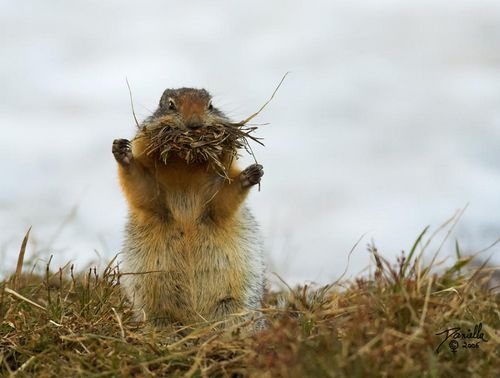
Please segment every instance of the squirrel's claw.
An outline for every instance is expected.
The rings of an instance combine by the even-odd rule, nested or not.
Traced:
[[[126,139],[114,139],[112,147],[112,151],[115,158],[118,163],[124,165],[129,165],[133,158],[130,141]]]
[[[264,175],[263,166],[258,164],[251,165],[241,172],[240,177],[242,188],[247,188],[259,183],[263,175]]]

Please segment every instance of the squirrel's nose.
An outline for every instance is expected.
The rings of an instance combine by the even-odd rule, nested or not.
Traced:
[[[203,126],[202,118],[197,114],[192,114],[186,121],[186,126],[190,129],[197,129]]]
[[[203,124],[199,122],[189,122],[187,125],[188,128],[191,129],[197,129],[203,126]]]

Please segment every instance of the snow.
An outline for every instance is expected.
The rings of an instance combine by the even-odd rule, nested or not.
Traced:
[[[271,269],[291,283],[307,281],[326,282],[336,279],[345,269],[348,253],[361,235],[367,233],[351,257],[348,273],[354,275],[369,264],[365,246],[372,238],[388,258],[409,247],[428,223],[435,229],[458,209],[469,206],[450,238],[451,245],[457,237],[470,252],[484,248],[500,235],[500,1],[358,1],[216,2],[110,1],[2,1],[0,21],[0,273],[14,268],[19,246],[28,226],[33,225],[28,257],[37,253],[45,260],[53,253],[56,267],[71,259],[81,268],[98,254],[107,260],[119,252],[127,209],[117,183],[115,163],[110,151],[113,138],[132,137],[134,130],[125,78],[131,82],[137,115],[142,119],[153,111],[165,87],[191,86],[207,88],[214,96],[214,103],[238,121],[261,107],[285,72],[291,72],[277,96],[256,121],[271,123],[258,129],[267,147],[254,149],[265,170],[261,192],[254,191],[249,201],[265,235]],[[488,251],[499,262],[499,246]],[[252,163],[246,156],[241,165]]]

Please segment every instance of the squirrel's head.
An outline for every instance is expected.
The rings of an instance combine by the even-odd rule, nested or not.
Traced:
[[[157,158],[166,164],[172,155],[176,155],[188,163],[206,163],[224,177],[227,177],[227,165],[231,164],[239,149],[249,147],[246,138],[256,139],[249,135],[256,127],[244,127],[244,123],[233,123],[219,110],[212,105],[210,93],[203,89],[181,88],[165,90],[160,100],[159,106],[155,113],[144,121],[138,131],[135,139],[140,141],[146,154]]]
[[[170,124],[174,128],[193,130],[205,126],[228,121],[224,114],[212,104],[212,98],[208,91],[204,89],[183,88],[177,89],[166,89],[161,97],[158,108],[150,119],[150,122],[161,118],[166,123]]]

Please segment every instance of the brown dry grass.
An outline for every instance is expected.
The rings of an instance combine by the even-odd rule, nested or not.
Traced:
[[[77,274],[69,266],[53,272],[48,265],[44,274],[18,274],[0,283],[0,376],[89,376],[94,377],[139,376],[301,377],[422,377],[472,376],[493,377],[498,373],[500,312],[497,292],[487,284],[490,275],[485,266],[468,270],[471,258],[462,256],[458,247],[456,261],[452,266],[437,273],[422,263],[423,252],[417,256],[416,249],[425,246],[423,232],[407,255],[392,264],[382,258],[374,246],[368,246],[374,260],[374,274],[322,287],[302,286],[278,292],[267,292],[262,311],[269,327],[263,331],[246,335],[244,323],[222,331],[214,324],[195,324],[183,328],[175,327],[160,329],[132,321],[130,305],[120,291],[120,271],[113,260],[102,273],[90,268],[86,273]],[[443,338],[435,333],[454,327],[460,327],[465,331],[482,322],[485,341],[479,341],[478,348],[468,349],[460,348],[453,354],[446,341],[439,354],[436,350]]]
[[[205,162],[221,176],[229,180],[228,170],[232,162],[238,155],[238,151],[244,150],[252,156],[257,164],[256,158],[250,145],[250,141],[263,145],[260,138],[253,135],[258,126],[248,124],[250,121],[259,115],[274,98],[287,76],[288,71],[282,78],[267,101],[261,106],[259,110],[240,122],[223,121],[224,117],[220,121],[213,124],[209,124],[197,129],[191,130],[179,127],[179,120],[175,117],[160,117],[140,126],[135,115],[131,91],[127,80],[133,116],[139,130],[137,138],[145,138],[150,142],[146,152],[157,156],[166,164],[172,155],[178,156],[185,160],[188,164]]]
[[[227,156],[231,162],[236,158],[238,150],[245,149],[248,153],[253,154],[249,145],[249,139],[262,145],[260,139],[251,134],[258,128],[254,126],[246,126],[242,123],[218,123],[211,125],[206,125],[198,129],[188,130],[174,127],[166,120],[160,118],[149,123],[139,132],[139,137],[146,137],[150,142],[146,153],[156,155],[166,164],[172,155],[178,156],[185,160],[188,164],[204,162],[208,162],[209,166],[223,177],[227,178],[228,164],[221,160]]]

